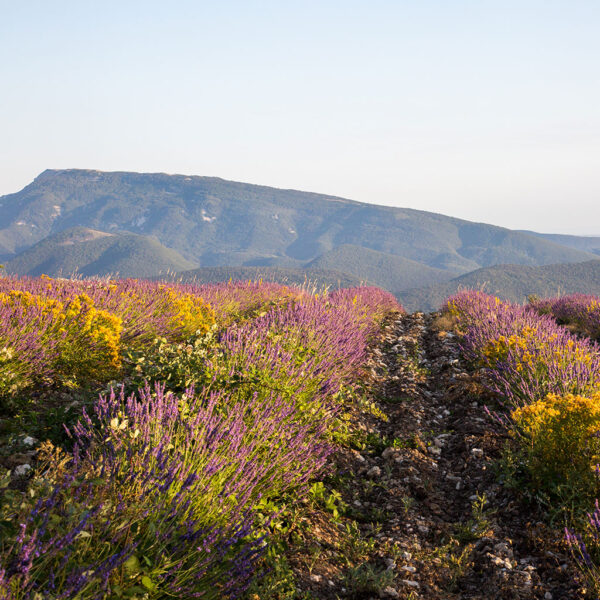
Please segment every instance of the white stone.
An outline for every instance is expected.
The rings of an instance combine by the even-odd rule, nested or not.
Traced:
[[[397,451],[395,448],[391,447],[387,447],[383,452],[382,454],[382,458],[386,459],[393,458]]]
[[[21,476],[25,475],[31,470],[31,466],[28,464],[24,464],[17,466],[14,470],[14,474],[17,476]]]
[[[381,471],[380,467],[376,466],[372,466],[367,472],[367,476],[373,478],[380,477],[381,475]]]

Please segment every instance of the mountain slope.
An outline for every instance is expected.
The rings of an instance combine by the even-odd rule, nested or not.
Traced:
[[[148,277],[169,271],[179,271],[196,266],[191,262],[185,259],[175,251],[146,236],[108,233],[78,226],[49,236],[23,252],[6,264],[7,272],[33,276],[44,274],[55,276],[78,274],[84,276],[116,274],[122,277]]]
[[[452,277],[448,271],[428,266],[406,258],[348,244],[344,244],[324,254],[307,264],[307,268],[336,269],[352,275],[364,281],[383,288],[397,291],[446,281]]]
[[[575,293],[584,293],[600,295],[600,259],[585,262],[572,264],[559,264],[534,267],[519,265],[498,265],[473,271],[444,283],[397,292],[398,297],[408,310],[437,310],[447,297],[462,289],[479,289],[513,302],[524,302],[530,294],[542,297],[547,297]]]
[[[204,266],[278,265],[303,266],[339,246],[348,244],[402,257],[455,274],[499,263],[536,265],[589,260],[592,254],[563,246],[537,236],[418,210],[378,206],[317,194],[238,183],[215,178],[82,170],[49,171],[43,173],[21,192],[0,197],[0,259],[11,257],[52,234],[78,225],[112,233],[123,231],[152,236],[190,260]]]
[[[522,231],[524,233],[535,236],[572,248],[600,255],[600,237],[588,236],[581,236],[561,234],[553,234],[539,233],[531,231]]]

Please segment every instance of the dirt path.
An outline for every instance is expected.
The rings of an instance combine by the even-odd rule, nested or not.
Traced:
[[[390,469],[395,485],[389,487],[386,502],[392,502],[397,516],[384,524],[384,535],[396,536],[406,548],[406,565],[396,565],[403,575],[402,585],[398,587],[399,596],[409,597],[408,587],[424,598],[528,598],[561,599],[582,597],[573,581],[568,559],[550,540],[557,537],[546,529],[538,516],[512,493],[501,486],[493,468],[507,439],[504,431],[489,415],[482,401],[481,388],[462,363],[456,337],[434,327],[434,316],[417,313],[400,319],[397,324],[397,342],[383,353],[390,372],[382,387],[387,401],[407,397],[389,410],[388,433],[401,440],[413,435],[413,448],[388,449],[382,453],[381,463]]]
[[[372,370],[379,403],[388,418],[364,421],[373,443],[363,451],[339,456],[338,472],[345,474],[344,500],[351,506],[347,514],[358,525],[364,553],[355,555],[350,578],[347,567],[340,569],[340,555],[345,561],[353,551],[331,541],[335,534],[325,535],[326,526],[321,527],[322,538],[315,538],[324,550],[300,580],[301,598],[326,598],[487,599],[527,599],[562,600],[584,598],[574,578],[574,570],[562,544],[560,532],[548,530],[533,508],[525,505],[518,495],[500,485],[495,467],[507,438],[503,430],[488,414],[482,401],[482,388],[461,361],[456,337],[437,328],[434,315],[415,314],[401,317],[387,328],[380,347],[373,355]],[[379,579],[369,586],[368,575],[358,562],[368,563]]]

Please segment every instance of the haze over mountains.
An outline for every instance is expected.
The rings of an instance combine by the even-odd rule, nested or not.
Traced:
[[[543,234],[512,230],[412,209],[378,206],[319,194],[271,188],[206,177],[83,170],[47,170],[20,192],[0,197],[0,257],[9,272],[34,275],[114,275],[146,277],[195,269],[193,278],[227,279],[237,272],[254,273],[267,278],[297,282],[308,278],[330,285],[348,285],[362,280],[391,290],[412,308],[434,308],[440,297],[457,286],[477,286],[489,281],[499,294],[526,295],[544,289],[552,290],[577,284],[583,292],[600,264],[600,238]],[[581,262],[577,269],[552,267],[537,267]],[[575,280],[566,276],[577,272]]]

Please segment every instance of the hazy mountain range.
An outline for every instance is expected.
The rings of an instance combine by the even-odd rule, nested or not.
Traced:
[[[0,257],[9,272],[34,275],[113,275],[145,277],[191,270],[182,277],[213,281],[232,278],[263,278],[299,282],[308,279],[323,285],[351,285],[361,281],[378,285],[395,293],[412,308],[431,308],[453,289],[483,285],[514,300],[531,293],[543,294],[558,291],[593,291],[600,255],[600,238],[517,231],[418,210],[378,206],[325,195],[246,184],[207,177],[84,170],[47,170],[21,191],[0,197]],[[559,266],[565,263],[579,263],[577,268]]]
[[[522,303],[531,295],[542,297],[558,296],[568,293],[586,293],[600,296],[600,259],[578,263],[564,263],[533,267],[521,265],[498,265],[477,270],[458,277],[444,283],[400,291],[396,294],[408,310],[435,310],[451,295],[462,289],[479,289],[511,301]]]

